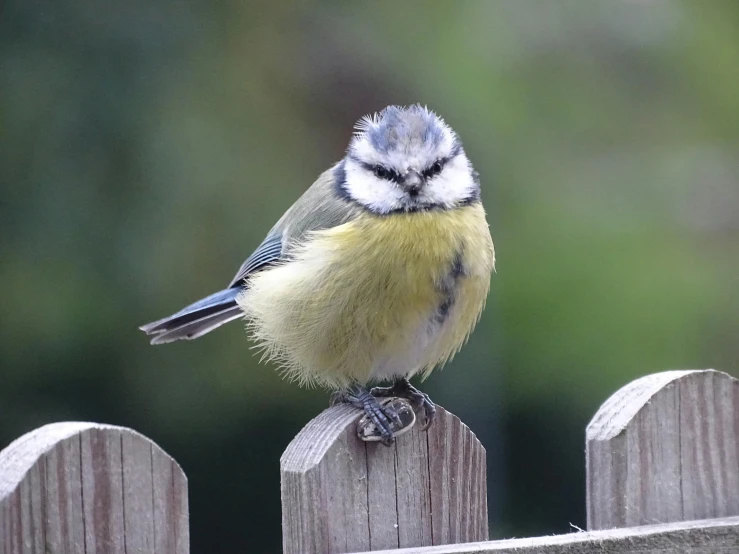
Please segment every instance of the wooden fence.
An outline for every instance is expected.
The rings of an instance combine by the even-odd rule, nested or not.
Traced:
[[[485,466],[486,452],[470,429],[443,408],[428,433],[413,429],[390,448],[356,439],[357,412],[344,406],[331,407],[308,424],[289,445],[281,459],[284,552],[302,554],[391,551],[397,554],[528,553],[739,553],[739,381],[724,373],[709,370],[664,372],[638,379],[620,390],[605,402],[586,429],[588,531],[553,536],[488,542]],[[58,423],[42,427],[18,439],[0,453],[0,554],[41,553],[158,553],[185,554],[189,552],[187,482],[178,464],[154,443],[131,429],[87,423]]]

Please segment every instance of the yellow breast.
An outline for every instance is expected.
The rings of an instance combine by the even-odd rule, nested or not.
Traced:
[[[481,204],[476,204],[453,210],[379,216],[365,214],[344,225],[312,233],[300,244],[293,246],[290,262],[253,275],[239,302],[248,319],[251,333],[269,358],[277,360],[291,377],[305,383],[316,383],[332,387],[345,387],[354,382],[365,383],[369,379],[428,372],[454,355],[465,341],[478,319],[484,305],[494,264],[493,246]]]

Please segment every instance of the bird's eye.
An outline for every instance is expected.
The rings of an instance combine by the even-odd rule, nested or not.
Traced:
[[[380,165],[378,165],[374,167],[373,171],[375,176],[381,179],[388,179],[391,175],[390,171],[386,168]]]
[[[443,167],[443,162],[440,160],[438,160],[435,162],[424,171],[424,177],[429,178],[436,176],[442,171]]]

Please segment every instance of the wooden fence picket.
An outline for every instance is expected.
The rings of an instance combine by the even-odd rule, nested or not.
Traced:
[[[189,554],[189,540],[187,481],[179,465],[152,441],[131,429],[90,423],[66,422],[47,425],[22,436],[0,452],[0,554],[109,554],[126,553]]]

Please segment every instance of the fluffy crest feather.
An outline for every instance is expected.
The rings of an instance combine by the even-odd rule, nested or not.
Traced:
[[[379,124],[380,118],[381,117],[380,113],[375,112],[375,113],[366,115],[361,118],[355,123],[354,128],[354,136],[360,136]]]

